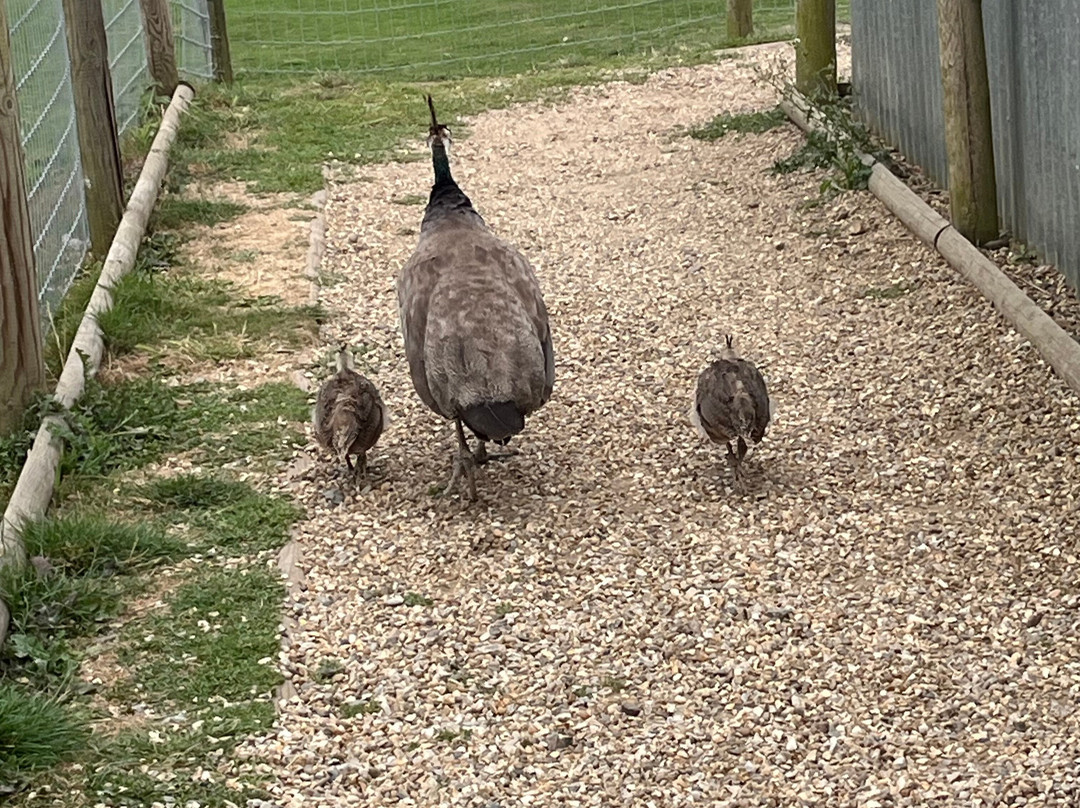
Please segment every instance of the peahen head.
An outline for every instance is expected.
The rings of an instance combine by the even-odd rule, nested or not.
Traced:
[[[337,358],[336,367],[338,372],[353,370],[353,358],[351,352],[348,347],[347,343],[340,343],[339,350]]]

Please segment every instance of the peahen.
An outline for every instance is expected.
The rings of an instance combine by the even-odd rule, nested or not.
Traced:
[[[450,493],[464,472],[472,499],[476,499],[474,467],[486,461],[485,441],[504,444],[524,429],[526,417],[550,400],[554,381],[554,354],[548,316],[534,269],[518,250],[495,236],[452,177],[448,155],[452,140],[448,128],[438,123],[431,96],[427,97],[431,118],[428,142],[433,156],[434,182],[423,218],[417,247],[401,271],[397,287],[401,327],[413,385],[422,401],[437,414],[455,421],[458,447],[446,493]],[[467,426],[480,441],[476,454],[471,451],[462,426]]]
[[[339,460],[343,460],[355,478],[366,473],[366,452],[376,444],[383,430],[385,422],[385,408],[379,393],[373,383],[354,369],[352,353],[342,344],[337,357],[337,371],[320,388],[313,413],[313,432],[318,443],[336,454]],[[349,455],[358,455],[357,465],[353,466]]]
[[[762,374],[753,363],[736,355],[732,336],[727,336],[719,360],[713,362],[699,375],[691,418],[700,433],[717,444],[725,444],[727,448],[727,459],[737,487],[742,483],[740,465],[750,448],[762,440],[770,422],[771,404]]]

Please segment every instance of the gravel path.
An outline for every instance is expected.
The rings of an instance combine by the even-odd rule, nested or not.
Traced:
[[[394,278],[414,246],[422,208],[391,201],[428,192],[428,162],[375,167],[365,182],[333,187],[327,209],[330,334],[371,346],[364,360],[395,419],[370,457],[377,476],[374,489],[343,495],[326,459],[294,485],[311,516],[299,529],[306,583],[288,606],[296,623],[281,662],[297,693],[282,703],[277,731],[246,750],[274,780],[271,806],[648,806],[897,806],[1080,805],[1080,593],[1077,580],[1079,402],[989,305],[901,227],[867,192],[816,205],[821,175],[772,176],[770,165],[802,143],[793,127],[706,143],[683,137],[678,128],[775,103],[772,91],[755,84],[751,60],[776,48],[762,48],[712,66],[661,72],[645,84],[585,89],[553,107],[525,106],[478,116],[455,151],[455,176],[496,231],[519,245],[537,266],[555,329],[556,393],[516,443],[521,455],[478,472],[479,504],[429,495],[450,473],[453,430],[421,405],[410,385],[397,323]],[[721,450],[700,440],[685,417],[696,377],[730,329],[763,371],[779,406],[770,433],[748,465],[748,493],[733,493]]]

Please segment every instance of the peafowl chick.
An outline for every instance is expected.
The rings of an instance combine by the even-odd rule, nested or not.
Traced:
[[[736,486],[741,487],[741,464],[748,451],[764,437],[770,421],[771,404],[763,377],[753,363],[736,355],[732,336],[726,336],[720,359],[712,363],[699,375],[691,418],[699,433],[716,443],[726,445],[728,461]]]
[[[373,383],[354,369],[352,353],[342,344],[337,357],[337,372],[323,383],[319,391],[313,413],[314,436],[320,445],[334,452],[340,460],[344,461],[354,478],[366,474],[366,452],[376,444],[384,428],[385,409],[379,393]],[[358,455],[357,465],[353,466],[349,455]]]
[[[412,382],[421,400],[436,413],[455,422],[458,445],[446,494],[451,492],[464,473],[471,498],[476,499],[474,467],[487,461],[486,441],[504,444],[525,428],[525,418],[550,400],[554,381],[554,355],[548,315],[533,268],[517,249],[496,237],[450,174],[449,152],[452,141],[448,127],[438,123],[431,96],[427,97],[431,118],[428,142],[433,158],[434,182],[423,218],[417,246],[400,273],[397,286],[401,326]],[[470,450],[463,427],[467,427],[480,441],[475,454]]]

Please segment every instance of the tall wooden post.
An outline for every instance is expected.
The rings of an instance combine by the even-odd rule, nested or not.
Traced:
[[[752,13],[753,7],[753,0],[728,0],[727,17],[727,30],[729,39],[740,39],[749,36],[753,33]]]
[[[230,85],[233,81],[233,72],[227,28],[224,0],[208,0],[213,70],[215,80]]]
[[[102,259],[106,255],[123,212],[123,176],[109,64],[105,24],[100,3],[81,0],[63,0],[82,167],[86,182],[86,206],[93,254]]]
[[[823,95],[831,96],[836,94],[836,23],[835,0],[798,0],[796,23],[796,88],[810,98]]]
[[[33,250],[33,241],[26,192],[23,155],[6,4],[0,1],[0,435],[6,435],[21,424],[23,412],[33,394],[44,386],[45,378],[37,281]]]
[[[169,0],[140,0],[146,37],[146,45],[150,72],[156,86],[156,91],[159,95],[171,97],[179,82],[175,51],[174,37]]]
[[[997,197],[990,103],[981,0],[938,0],[940,54],[944,102],[945,132],[948,161],[951,217],[954,227],[971,241],[980,244],[999,236]]]

